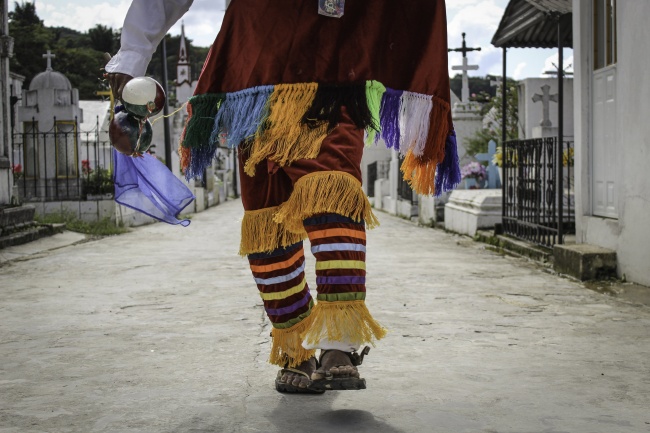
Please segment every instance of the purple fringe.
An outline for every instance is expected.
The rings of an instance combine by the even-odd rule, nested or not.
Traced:
[[[233,148],[237,146],[245,140],[253,136],[268,116],[269,111],[268,102],[270,96],[274,90],[274,86],[270,85],[266,86],[259,86],[232,93],[227,94],[226,98],[222,104],[215,118],[214,126],[209,141],[211,146],[217,146],[220,142],[222,136],[226,137],[226,143],[229,148]]]
[[[387,148],[399,151],[400,145],[400,133],[399,118],[401,97],[404,91],[386,88],[386,91],[383,95],[380,108],[380,115],[381,133],[376,136],[375,143],[380,139],[378,138],[383,138],[386,144]]]
[[[210,145],[197,148],[191,148],[191,156],[189,165],[185,171],[185,176],[188,181],[194,178],[199,179],[203,179],[205,170],[208,165],[210,165],[217,151],[217,145],[210,143]]]
[[[445,155],[443,161],[437,165],[435,184],[435,195],[438,196],[444,192],[453,190],[461,181],[461,176],[459,163],[459,159],[457,151],[457,144],[455,131],[452,131],[447,138],[445,146]]]

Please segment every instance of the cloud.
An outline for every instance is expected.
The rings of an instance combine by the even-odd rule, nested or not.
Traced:
[[[481,46],[481,52],[472,52],[468,54],[470,64],[480,64],[480,69],[474,73],[478,75],[495,74],[500,74],[501,50],[491,45],[490,41],[497,29],[504,12],[503,0],[462,0],[448,3],[454,5],[449,9],[454,13],[448,23],[448,42],[450,48],[458,48],[462,43],[462,33],[466,32],[466,42],[469,47]],[[450,53],[450,67],[461,63],[461,53]],[[457,73],[450,68],[450,75]]]
[[[120,29],[132,0],[116,0],[110,3],[106,1],[62,0],[52,0],[46,3],[37,3],[37,13],[47,26],[61,26],[84,32],[100,24],[116,29]],[[225,11],[225,0],[194,0],[193,5],[182,19],[185,25],[186,36],[191,39],[196,46],[207,46],[211,45],[220,29]],[[170,34],[180,34],[181,20],[170,29]]]
[[[207,47],[211,45],[220,30],[225,12],[225,0],[218,1],[210,0],[195,0],[192,6],[182,19],[185,26],[185,33],[195,46]],[[175,34],[180,34],[180,21],[170,29],[170,33]]]
[[[128,0],[120,0],[112,3],[104,2],[92,5],[86,5],[91,2],[84,3],[81,5],[73,2],[54,4],[37,4],[37,13],[47,26],[60,26],[70,28],[79,31],[86,31],[98,24],[100,24],[117,29],[122,27],[123,20],[131,2]]]
[[[513,73],[513,77],[515,80],[519,80],[523,78],[525,67],[526,69],[527,63],[525,62],[521,62],[519,63],[518,63]]]

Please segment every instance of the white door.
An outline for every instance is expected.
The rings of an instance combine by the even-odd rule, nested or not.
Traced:
[[[617,155],[619,151],[616,130],[616,66],[611,66],[593,72],[593,93],[592,146],[593,164],[592,168],[593,214],[602,217],[618,218],[618,195],[617,190],[618,160]]]
[[[618,218],[618,180],[620,146],[618,141],[616,119],[616,62],[617,58],[616,33],[616,0],[593,0],[593,20],[592,24],[593,34],[592,118],[592,211],[593,215],[614,218]]]

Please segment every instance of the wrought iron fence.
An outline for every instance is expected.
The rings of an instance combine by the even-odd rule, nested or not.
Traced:
[[[370,197],[375,197],[375,181],[379,179],[387,179],[389,174],[390,161],[376,161],[367,165],[367,195]]]
[[[564,236],[575,232],[574,182],[573,177],[573,141],[565,141],[559,150],[557,136],[538,139],[514,140],[505,143],[502,156],[503,168],[502,190],[503,194],[503,233],[540,245],[550,247],[555,244],[564,242]]]
[[[55,118],[52,129],[45,131],[38,130],[38,123],[34,120],[22,124],[22,131],[12,131],[12,167],[15,183],[18,187],[21,198],[26,201],[79,200],[91,199],[113,193],[112,168],[112,150],[108,136],[108,131],[100,130],[99,121],[91,131],[80,131],[78,120],[70,121],[60,121]]]

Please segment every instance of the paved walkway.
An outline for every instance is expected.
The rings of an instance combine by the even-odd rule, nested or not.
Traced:
[[[236,256],[242,205],[235,200],[194,216],[189,229],[158,224],[132,230],[129,234],[70,245],[0,264],[0,433],[65,432],[150,432],[154,433],[251,432],[516,432],[625,433],[650,431],[650,309],[585,289],[582,285],[548,273],[530,262],[493,253],[468,239],[425,228],[379,213],[382,227],[368,233],[368,304],[378,320],[391,330],[387,338],[369,354],[361,369],[370,389],[364,391],[330,392],[320,396],[298,396],[277,394],[272,386],[276,368],[265,363],[269,348],[269,329],[245,259]],[[308,254],[311,274],[315,260]]]

